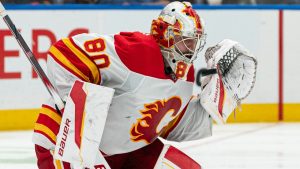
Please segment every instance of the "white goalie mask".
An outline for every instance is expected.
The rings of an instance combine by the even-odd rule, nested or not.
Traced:
[[[152,21],[151,33],[160,46],[163,55],[166,63],[173,71],[177,78],[185,79],[189,69],[193,62],[197,57],[198,53],[202,50],[206,42],[206,35],[204,31],[204,24],[202,19],[198,15],[189,2],[179,2],[175,1],[167,5],[162,11],[157,19]]]

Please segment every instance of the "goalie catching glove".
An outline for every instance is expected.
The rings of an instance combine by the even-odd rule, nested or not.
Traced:
[[[227,39],[225,39],[216,45],[207,49],[205,55],[206,60],[208,69],[216,69],[218,73],[213,75],[204,77],[201,81],[203,90],[200,96],[200,100],[202,105],[215,121],[219,124],[225,123],[229,116],[240,103],[244,99],[249,95],[254,85],[256,76],[257,64],[257,60],[247,49],[242,46],[237,42]]]

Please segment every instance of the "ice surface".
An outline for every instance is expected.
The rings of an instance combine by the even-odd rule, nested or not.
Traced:
[[[184,151],[201,164],[204,169],[300,169],[300,123],[252,123],[250,124],[238,124],[214,125],[214,136],[205,139],[182,143],[171,143],[174,145]],[[32,131],[20,131],[16,132],[0,132],[0,169],[36,169],[36,163],[34,149],[31,139]]]

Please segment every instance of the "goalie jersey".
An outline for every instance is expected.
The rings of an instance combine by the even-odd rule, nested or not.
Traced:
[[[60,94],[61,98],[66,99],[75,80],[80,80],[116,89],[108,113],[106,122],[99,149],[105,154],[110,155],[124,153],[136,150],[149,144],[159,137],[174,141],[181,141],[198,139],[207,136],[211,135],[211,126],[212,122],[207,112],[205,112],[198,99],[192,95],[194,76],[194,72],[193,67],[191,67],[186,81],[179,79],[175,81],[165,74],[163,57],[157,44],[150,34],[148,35],[137,32],[126,32],[114,35],[82,34],[70,38],[66,38],[57,42],[50,48],[47,62],[48,74],[49,78]],[[54,149],[56,140],[56,136],[59,130],[61,116],[56,110],[52,99],[43,105],[35,126],[33,139],[34,143],[48,149]]]

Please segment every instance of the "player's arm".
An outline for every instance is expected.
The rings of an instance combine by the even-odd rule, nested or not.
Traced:
[[[77,37],[70,38],[66,38],[59,41],[50,47],[48,54],[47,65],[48,74],[49,78],[52,83],[57,89],[61,97],[64,101],[69,93],[73,84],[77,80],[79,80],[87,82],[96,84],[100,84],[101,79],[101,75],[98,68],[95,63],[87,53],[81,48],[80,43],[78,44],[77,40],[78,36],[89,38],[93,38],[88,35],[77,35]]]
[[[161,135],[161,136],[167,140],[172,141],[179,141],[177,142],[194,140],[210,136],[212,135],[212,120],[208,112],[204,109],[200,103],[199,98],[193,97],[192,99],[187,106],[187,108],[183,111],[181,112],[184,113],[178,116],[182,116],[179,121],[172,126],[165,134]]]
[[[57,42],[50,47],[48,54],[47,64],[47,68],[49,79],[54,86],[57,90],[61,98],[65,101],[73,84],[77,80],[79,80],[97,84],[100,84],[100,76],[101,76],[97,67],[95,64],[83,50],[78,47],[72,38],[66,38]],[[55,147],[56,141],[56,137],[59,131],[61,118],[61,114],[57,111],[54,103],[51,98],[47,103],[43,105],[35,125],[33,137],[33,141],[35,144],[35,148],[38,161],[38,165],[40,169],[53,168],[58,168],[63,167],[67,168],[69,164],[59,161],[55,161],[53,158],[53,151]]]
[[[92,83],[100,83],[100,77],[99,70],[94,67],[94,63],[90,60],[89,60],[88,56],[81,51],[77,45],[76,47],[73,38],[67,38],[59,41],[52,45],[49,50],[48,54],[47,65],[48,75],[49,79],[54,86],[57,90],[61,98],[65,101],[73,84],[77,80],[85,81]],[[51,98],[44,106],[43,104],[41,111],[37,120],[35,131],[41,131],[36,129],[37,128],[44,129],[43,134],[44,132],[42,143],[46,144],[40,144],[36,142],[35,143],[48,149],[54,149],[55,142],[57,133],[58,133],[61,118],[61,114],[57,111],[53,100]]]
[[[208,65],[208,69],[216,69],[218,73],[209,76],[202,79],[202,91],[199,98],[191,102],[188,106],[187,110],[182,119],[174,129],[167,137],[167,139],[178,141],[198,139],[206,136],[211,135],[211,130],[212,118],[218,123],[224,123],[240,102],[248,96],[252,89],[255,81],[257,65],[256,58],[245,48],[237,42],[227,39],[222,41],[213,47],[207,49],[205,56]]]
[[[61,114],[56,110],[55,105],[52,98],[51,98],[44,104],[43,104],[41,109],[40,110],[39,115],[35,124],[34,129],[33,137],[33,141],[35,145],[35,149],[37,160],[37,164],[40,169],[55,169],[62,168],[67,169],[71,166],[67,163],[56,160],[54,160],[53,156],[53,152],[56,142],[56,136],[58,133],[61,121]]]

